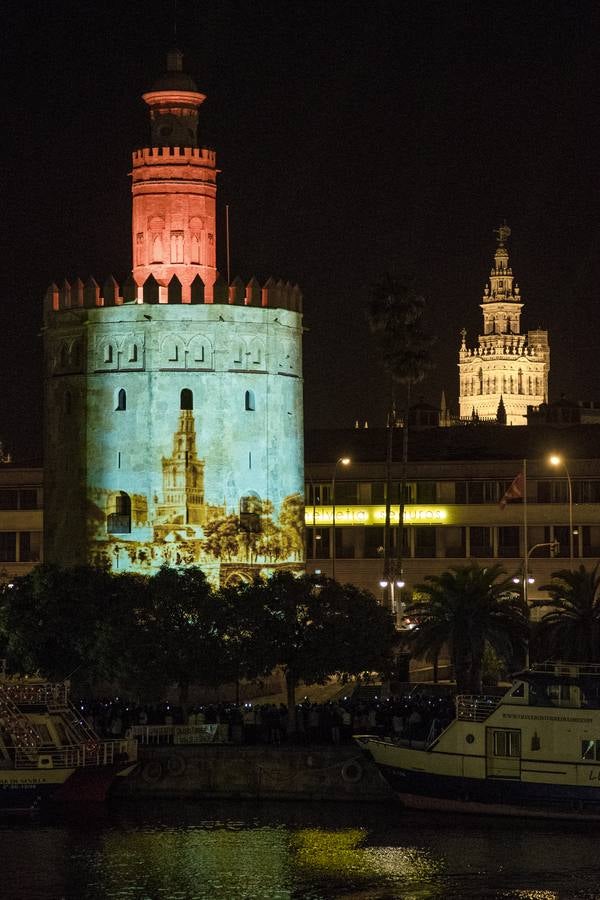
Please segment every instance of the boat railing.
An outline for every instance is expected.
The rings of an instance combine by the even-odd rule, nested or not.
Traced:
[[[8,679],[2,682],[2,691],[16,706],[39,706],[58,705],[65,706],[68,702],[68,685],[63,682],[50,683],[46,682],[39,682],[13,681]]]
[[[132,726],[127,731],[127,736],[137,739],[140,744],[148,745],[181,744],[227,743],[230,739],[228,724],[204,724],[202,725],[164,725]]]
[[[125,739],[110,741],[88,741],[84,743],[61,748],[42,748],[36,750],[25,748],[14,748],[15,769],[55,769],[106,766],[128,761],[133,762],[137,759],[137,744],[135,740]]]
[[[583,663],[564,661],[555,662],[553,661],[547,661],[540,663],[531,664],[531,671],[552,674],[560,676],[564,676],[579,677],[585,675],[589,675],[600,676],[600,664]]]
[[[457,720],[480,722],[484,721],[497,709],[502,699],[496,696],[484,695],[457,695],[456,702]]]

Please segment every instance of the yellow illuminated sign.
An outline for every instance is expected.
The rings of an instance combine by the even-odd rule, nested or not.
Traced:
[[[344,526],[385,525],[386,510],[385,506],[336,506],[335,511],[336,525]],[[449,524],[448,515],[448,510],[444,507],[424,505],[407,505],[404,509],[403,520],[405,524],[415,525],[436,524]],[[333,524],[333,506],[315,506],[307,505],[305,509],[305,525],[327,526]],[[390,522],[397,525],[399,521],[399,506],[391,506],[390,515]]]

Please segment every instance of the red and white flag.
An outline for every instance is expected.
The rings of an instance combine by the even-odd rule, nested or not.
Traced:
[[[504,509],[508,502],[523,499],[524,493],[524,473],[520,471],[504,494],[499,503],[500,509]]]

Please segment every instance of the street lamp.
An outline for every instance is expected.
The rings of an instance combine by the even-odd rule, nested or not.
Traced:
[[[571,570],[573,569],[574,551],[573,518],[573,498],[571,477],[565,461],[560,455],[554,454],[549,457],[549,463],[555,467],[562,466],[565,471],[567,479],[568,489],[569,515],[569,546],[570,566]]]
[[[351,461],[349,457],[339,457],[336,461],[333,469],[332,480],[332,577],[335,581],[336,546],[336,511],[335,488],[336,477],[338,465],[348,466]]]
[[[395,600],[395,589],[397,588],[401,591],[405,586],[405,581],[401,579],[386,579],[384,578],[379,581],[379,585],[384,592],[388,587],[390,592],[389,595],[391,611],[395,614],[397,627],[400,627],[400,623],[403,615],[403,605],[401,599],[397,607]]]

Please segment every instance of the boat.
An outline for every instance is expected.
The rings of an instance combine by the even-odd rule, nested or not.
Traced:
[[[353,736],[356,743],[373,762],[399,797],[402,805],[409,808],[465,813],[600,820],[600,666],[565,662],[552,662],[532,666],[512,677],[512,686],[501,696],[460,695],[456,697],[456,716],[439,734],[431,733],[427,740],[419,743],[364,734]]]
[[[29,813],[51,803],[81,809],[102,802],[115,778],[129,774],[135,768],[137,759],[137,742],[131,739],[117,740],[102,740],[69,699],[69,681],[51,683],[40,678],[7,675],[4,666],[0,672],[0,814]]]

